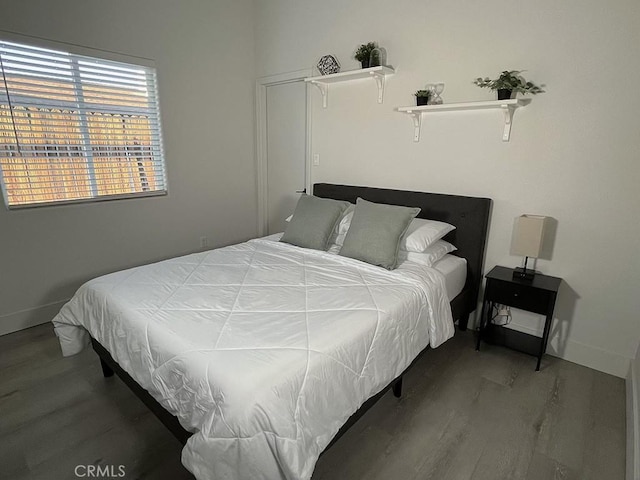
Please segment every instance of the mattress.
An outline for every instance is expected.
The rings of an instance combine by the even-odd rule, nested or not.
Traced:
[[[467,268],[467,264],[465,259],[451,254],[447,254],[440,260],[434,264],[432,268],[441,273],[444,279],[447,296],[450,301],[456,297],[462,290],[466,282]],[[396,271],[404,273],[412,273],[419,276],[424,267],[421,264],[406,260],[399,264]]]
[[[65,356],[76,353],[89,344],[88,332],[108,350],[116,361],[192,434],[182,451],[182,463],[200,480],[227,478],[310,479],[318,457],[348,418],[367,400],[395,379],[428,344],[435,348],[455,333],[443,274],[432,268],[422,267],[390,272],[356,260],[260,238],[237,245],[168,260],[99,277],[83,285],[53,320]]]
[[[455,255],[447,254],[439,261],[434,264],[433,268],[443,274],[445,281],[445,287],[449,299],[452,300],[462,291],[466,282],[467,272],[467,263],[466,259],[459,257]]]

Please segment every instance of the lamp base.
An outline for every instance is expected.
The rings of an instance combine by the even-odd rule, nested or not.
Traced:
[[[525,269],[521,267],[518,267],[514,269],[513,274],[513,280],[531,281],[533,280],[535,275],[535,271],[530,269]]]

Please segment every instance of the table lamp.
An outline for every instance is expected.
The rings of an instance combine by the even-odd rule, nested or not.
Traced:
[[[548,217],[536,215],[522,215],[517,218],[514,233],[512,240],[511,251],[512,255],[520,255],[525,257],[523,267],[514,268],[513,278],[523,280],[532,281],[535,275],[535,271],[527,268],[528,257],[538,258],[542,251],[545,232],[545,225]]]

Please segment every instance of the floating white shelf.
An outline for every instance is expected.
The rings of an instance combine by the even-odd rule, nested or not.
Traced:
[[[327,108],[328,102],[328,94],[329,84],[369,78],[373,78],[377,84],[378,90],[378,103],[383,103],[384,85],[386,76],[394,74],[395,70],[391,67],[387,66],[377,66],[364,69],[354,70],[331,74],[305,78],[305,82],[315,85],[320,91],[322,95],[323,108]]]
[[[488,109],[501,109],[504,114],[504,127],[502,140],[506,142],[510,140],[510,134],[513,118],[513,114],[516,109],[528,105],[532,99],[522,99],[513,99],[492,101],[470,102],[420,106],[398,107],[397,111],[408,114],[412,117],[414,124],[414,142],[420,141],[420,135],[422,118],[422,114],[431,113]]]

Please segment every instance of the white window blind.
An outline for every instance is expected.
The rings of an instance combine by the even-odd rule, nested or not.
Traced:
[[[147,67],[77,55],[65,52],[0,41],[0,178],[5,204],[10,208],[57,203],[164,194],[167,190],[161,133],[155,69]]]

